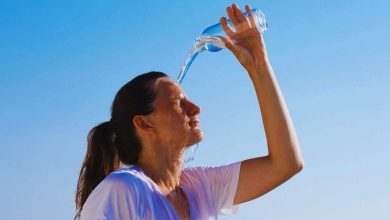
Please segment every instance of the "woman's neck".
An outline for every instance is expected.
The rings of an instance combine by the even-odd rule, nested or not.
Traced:
[[[183,149],[174,150],[171,148],[157,147],[156,149],[171,149],[164,152],[156,152],[144,154],[141,153],[140,158],[138,164],[143,170],[146,175],[150,178],[159,186],[160,190],[165,196],[179,187],[181,171],[183,163],[184,151]]]

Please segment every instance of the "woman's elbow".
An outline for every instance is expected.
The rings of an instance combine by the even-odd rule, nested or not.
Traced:
[[[280,170],[283,175],[288,179],[295,175],[301,171],[302,171],[304,166],[303,162],[291,162],[289,163],[284,165],[282,169]]]
[[[289,175],[290,176],[292,176],[298,173],[303,170],[304,164],[302,160],[294,160],[292,161],[291,161],[285,165],[285,173]]]
[[[304,166],[304,163],[301,159],[299,162],[293,163],[295,164],[291,166],[291,169],[294,174],[296,174],[303,170]]]

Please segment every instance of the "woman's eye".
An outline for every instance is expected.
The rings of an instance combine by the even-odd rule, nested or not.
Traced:
[[[180,106],[181,102],[181,99],[179,98],[177,99],[176,100],[176,104],[179,104]]]
[[[175,99],[175,105],[182,106],[183,104],[183,99],[186,99],[182,97],[178,97],[176,98]]]

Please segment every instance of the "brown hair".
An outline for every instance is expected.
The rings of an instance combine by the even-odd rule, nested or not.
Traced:
[[[76,200],[75,198],[77,212],[75,218],[77,220],[80,216],[81,210],[88,197],[95,187],[110,173],[120,167],[120,162],[127,164],[137,164],[142,145],[137,135],[132,121],[135,115],[147,115],[153,112],[153,102],[157,96],[153,86],[155,80],[161,77],[167,77],[166,73],[158,72],[149,72],[136,77],[122,87],[116,95],[111,108],[111,120],[100,124],[95,127],[89,132],[87,140],[88,143],[86,155],[82,164],[76,190]]]

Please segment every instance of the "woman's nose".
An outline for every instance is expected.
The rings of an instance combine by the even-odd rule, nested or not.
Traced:
[[[190,101],[188,101],[189,105],[189,112],[190,116],[192,116],[200,114],[201,110],[201,108],[197,105],[194,103]]]

